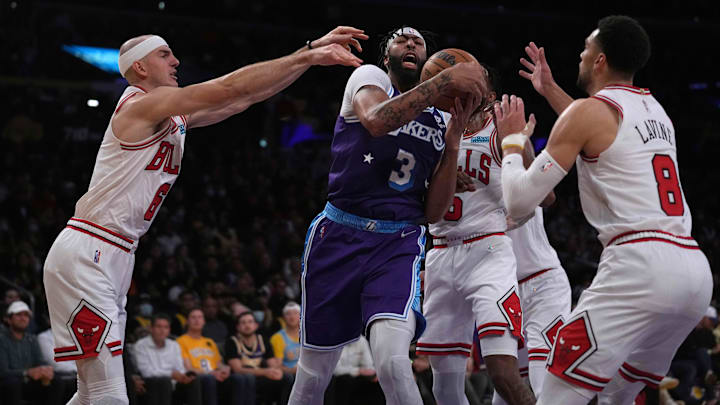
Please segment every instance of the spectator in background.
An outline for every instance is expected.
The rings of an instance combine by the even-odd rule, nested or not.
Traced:
[[[54,377],[62,387],[60,390],[62,399],[61,403],[65,403],[71,398],[75,391],[77,386],[77,369],[75,361],[68,361],[58,362],[54,361],[54,338],[51,329],[49,328],[37,335],[37,339],[42,355],[44,364],[48,364],[52,366],[54,373]]]
[[[31,398],[40,399],[42,404],[59,404],[62,398],[61,391],[62,387],[54,377],[53,368],[45,363],[36,336],[26,332],[32,315],[30,309],[24,301],[13,301],[6,311],[6,321],[8,325],[8,332],[0,335],[0,391],[5,405],[20,405],[23,401]]]
[[[284,372],[295,375],[298,361],[300,348],[299,337],[300,307],[297,303],[290,301],[283,307],[283,328],[272,336],[270,341],[275,357],[281,361],[281,367]]]
[[[175,336],[179,336],[186,332],[187,317],[190,311],[191,310],[199,305],[197,294],[191,290],[185,290],[178,296],[178,311],[174,316],[171,323],[171,334]]]
[[[712,331],[717,319],[717,311],[714,307],[709,306],[704,316],[679,347],[671,364],[670,372],[681,382],[673,392],[674,396],[688,404],[699,404],[702,399],[714,399],[713,389],[718,379],[712,368],[711,359],[711,354],[717,345]]]
[[[162,314],[157,314],[152,319],[150,335],[138,340],[133,347],[133,355],[137,368],[145,383],[145,394],[142,398],[144,403],[150,405],[170,405],[175,390],[188,405],[201,405],[201,395],[199,383],[195,378],[194,374],[186,372],[180,347],[178,343],[168,338],[170,331],[170,319],[168,315]]]
[[[205,319],[205,325],[202,331],[202,335],[213,339],[217,345],[222,346],[228,336],[228,329],[226,323],[219,318],[219,307],[218,300],[208,294],[203,301],[202,308]]]
[[[136,306],[136,315],[128,318],[126,329],[131,341],[136,341],[147,336],[150,332],[154,308],[151,299],[150,295],[146,293],[140,294],[138,303]]]
[[[187,333],[178,338],[177,342],[180,346],[184,363],[185,369],[195,374],[200,381],[202,394],[202,405],[218,405],[219,389],[229,393],[230,405],[251,405],[255,402],[249,400],[248,393],[252,391],[252,387],[248,387],[248,380],[237,375],[231,375],[230,367],[223,363],[223,359],[214,341],[202,335],[202,331],[205,323],[203,312],[200,308],[194,308],[188,313],[187,324]]]
[[[248,381],[254,381],[255,391],[260,400],[270,401],[275,400],[285,405],[288,399],[293,380],[292,377],[283,373],[280,360],[273,356],[272,348],[265,345],[263,337],[257,333],[258,324],[252,312],[247,312],[242,314],[237,318],[236,333],[227,340],[225,352],[233,372],[239,375],[253,376]]]
[[[378,382],[368,342],[363,335],[358,340],[343,347],[340,358],[334,372],[334,378],[330,385],[328,401],[338,405],[353,405],[380,404],[384,403],[384,396]]]

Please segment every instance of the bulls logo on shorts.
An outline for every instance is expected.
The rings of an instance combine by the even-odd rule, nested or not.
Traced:
[[[99,353],[102,346],[109,332],[112,321],[100,311],[83,299],[73,313],[67,325],[73,335],[73,339],[83,354],[94,352]]]
[[[512,333],[519,340],[519,347],[524,347],[524,339],[522,334],[523,328],[522,310],[519,297],[514,286],[512,287],[497,303],[501,311],[509,325],[509,328]]]
[[[562,315],[558,315],[552,322],[550,322],[542,332],[542,335],[548,347],[552,347],[555,341],[557,334],[559,330],[564,324],[564,320]]]
[[[547,368],[553,374],[573,384],[595,391],[601,391],[610,380],[589,373],[580,369],[580,365],[597,350],[597,344],[592,329],[588,312],[583,312],[558,330]]]

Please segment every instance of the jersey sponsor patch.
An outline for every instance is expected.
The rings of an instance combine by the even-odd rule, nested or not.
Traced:
[[[488,143],[490,139],[490,137],[488,136],[475,136],[471,138],[471,143]]]

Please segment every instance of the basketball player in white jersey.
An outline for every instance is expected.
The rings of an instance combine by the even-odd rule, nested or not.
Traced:
[[[599,404],[630,405],[644,385],[657,386],[667,371],[676,349],[702,317],[710,301],[712,289],[712,279],[708,261],[691,235],[691,215],[679,181],[675,131],[671,120],[649,90],[632,86],[634,74],[646,64],[650,54],[650,43],[646,32],[633,18],[611,15],[600,20],[597,28],[586,39],[579,66],[578,85],[592,97],[569,102],[553,128],[546,148],[525,171],[520,154],[532,129],[526,127],[522,99],[503,96],[503,102],[495,110],[504,153],[502,177],[504,198],[510,214],[518,216],[531,212],[542,198],[577,164],[580,196],[585,217],[596,229],[604,248],[595,278],[557,334],[548,362],[549,375],[545,379],[538,404],[585,404],[597,394]],[[546,96],[553,106],[560,106],[570,98],[560,92],[547,92]]]
[[[505,233],[507,226],[502,197],[500,155],[491,110],[479,109],[472,117],[461,142],[457,168],[472,179],[475,190],[457,193],[449,210],[442,220],[429,226],[433,238],[433,248],[427,254],[424,284],[425,297],[423,311],[427,321],[427,329],[417,344],[417,353],[429,356],[433,371],[433,393],[439,405],[469,404],[464,392],[466,360],[470,356],[474,333],[478,334],[483,356],[494,385],[502,397],[512,404],[535,404],[533,395],[518,373],[517,353],[522,341],[522,312],[517,287],[515,260],[510,239]],[[485,71],[488,88],[497,89],[497,82]],[[493,102],[495,95],[494,89],[487,98]]]
[[[121,72],[130,85],[123,93],[111,118],[99,150],[88,191],[78,201],[74,215],[52,245],[44,265],[44,279],[54,336],[56,361],[77,360],[78,390],[69,404],[115,405],[128,403],[121,359],[126,313],[126,295],[131,279],[137,242],[147,230],[180,171],[187,128],[210,125],[242,111],[251,105],[266,99],[287,87],[312,65],[344,65],[359,66],[361,61],[349,51],[351,45],[361,50],[358,39],[367,39],[362,31],[351,27],[338,27],[320,39],[308,42],[306,47],[288,56],[247,66],[219,78],[182,88],[178,87],[176,72],[179,62],[163,39],[155,35],[146,35],[130,39],[122,45],[118,62]]]

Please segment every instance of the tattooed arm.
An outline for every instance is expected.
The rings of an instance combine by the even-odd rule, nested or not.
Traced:
[[[470,92],[481,97],[485,91],[482,71],[478,64],[462,63],[442,71],[432,78],[421,83],[412,89],[395,98],[390,98],[382,88],[372,85],[363,86],[352,98],[353,110],[365,128],[375,137],[383,136],[413,120],[426,108],[432,105],[441,94],[447,95],[457,91]]]

